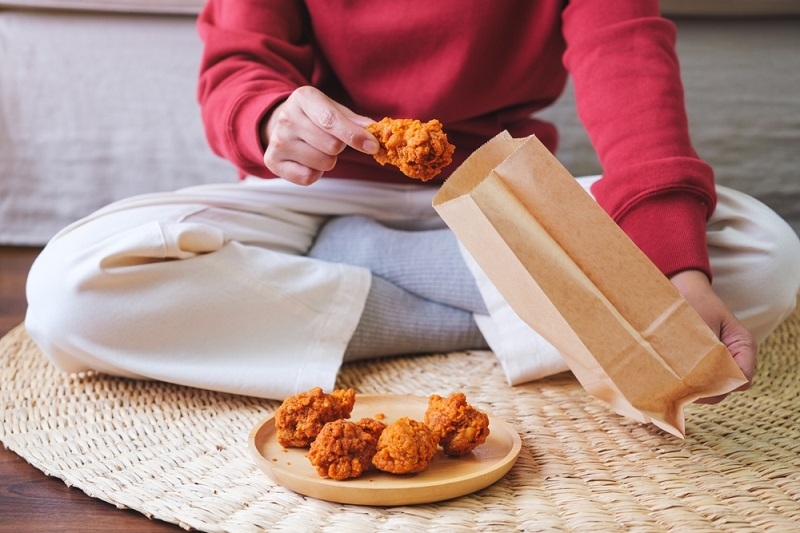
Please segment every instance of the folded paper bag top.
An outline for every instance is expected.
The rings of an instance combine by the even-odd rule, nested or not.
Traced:
[[[685,436],[684,407],[698,398],[727,393],[747,382],[726,348],[672,284],[639,249],[535,136],[516,140],[504,131],[476,151],[446,180],[432,204],[521,319],[556,347],[584,389],[620,413],[641,422],[650,422],[680,438]]]

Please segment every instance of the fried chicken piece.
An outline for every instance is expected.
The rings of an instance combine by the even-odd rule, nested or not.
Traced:
[[[386,424],[377,419],[373,418],[363,418],[355,423],[364,431],[370,434],[375,437],[376,443],[378,439],[386,427]]]
[[[306,447],[314,440],[327,422],[349,417],[355,402],[355,393],[353,389],[343,390],[335,390],[330,394],[325,394],[321,388],[317,387],[308,391],[286,398],[275,414],[275,425],[279,444],[285,447]]]
[[[311,445],[307,456],[319,475],[337,480],[342,480],[359,477],[370,468],[372,459],[376,452],[378,440],[383,424],[377,421],[369,419],[363,419],[358,422],[354,422],[343,419],[339,419],[325,424]]]
[[[411,419],[407,417],[403,417],[388,425],[381,434],[377,444],[377,451],[372,460],[372,464],[380,470],[395,474],[420,473],[428,467],[437,450],[439,440],[437,434],[425,424]]]
[[[425,414],[424,421],[440,437],[440,443],[446,455],[453,456],[462,456],[472,451],[486,440],[489,434],[489,420],[487,414],[469,405],[464,394],[459,392],[451,395],[446,399],[434,394],[429,397],[428,409]]]
[[[373,157],[382,165],[391,164],[398,167],[406,176],[424,181],[430,180],[440,173],[442,169],[452,162],[452,156],[455,146],[448,142],[447,135],[442,130],[442,125],[436,118],[425,123],[415,119],[392,119],[387,117],[366,127],[378,140],[381,148]]]

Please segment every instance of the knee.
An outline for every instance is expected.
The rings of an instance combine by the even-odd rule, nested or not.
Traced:
[[[795,308],[797,304],[797,297],[800,290],[800,236],[786,223],[781,220],[780,228],[775,230],[775,252],[772,259],[772,270],[776,281],[774,289],[778,294],[774,294],[777,300],[783,300],[784,309],[783,318],[787,317]]]
[[[764,220],[761,238],[763,249],[760,259],[758,268],[764,281],[759,284],[759,288],[767,299],[774,302],[781,309],[780,314],[784,318],[794,310],[800,288],[800,239],[792,227],[775,213],[769,220]]]
[[[758,340],[762,341],[786,319],[790,316],[797,306],[798,291],[800,293],[800,240],[797,235],[788,224],[783,224],[782,229],[776,233],[774,252],[767,268],[772,281],[762,285],[771,314],[770,319],[764,321],[760,328],[754,328],[753,332]]]
[[[73,249],[56,241],[48,244],[34,262],[28,275],[26,293],[28,306],[25,322],[26,330],[42,351],[57,367],[67,371],[81,371],[89,369],[76,355],[91,340],[93,328],[103,327],[102,320],[103,313],[92,300],[91,291],[86,290],[87,285],[91,285],[101,273],[86,267],[80,250]]]
[[[754,306],[752,331],[758,340],[762,341],[794,311],[797,305],[798,290],[800,292],[800,240],[787,224],[784,230],[778,231],[773,234],[774,239],[771,253],[767,255],[761,263],[759,279],[749,289],[757,294],[754,296],[760,299],[761,307]]]
[[[786,222],[767,206],[743,194],[727,190],[723,192],[723,202],[719,214],[710,224],[708,235],[715,287],[722,298],[758,339],[762,340],[795,310],[800,289],[800,239],[797,234]]]

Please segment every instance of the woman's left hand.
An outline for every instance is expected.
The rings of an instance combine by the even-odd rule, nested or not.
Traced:
[[[748,389],[755,373],[757,353],[757,344],[753,336],[733,314],[715,292],[708,278],[702,271],[691,270],[681,272],[671,277],[671,281],[689,303],[729,350],[735,361],[749,382],[735,391],[740,391]],[[696,402],[711,404],[721,402],[727,395],[722,395],[700,399]]]

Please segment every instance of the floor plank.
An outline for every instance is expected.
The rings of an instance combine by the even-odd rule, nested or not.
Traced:
[[[4,335],[23,320],[26,307],[25,290],[25,282],[31,265],[40,251],[40,248],[14,247],[0,247],[0,336]]]

